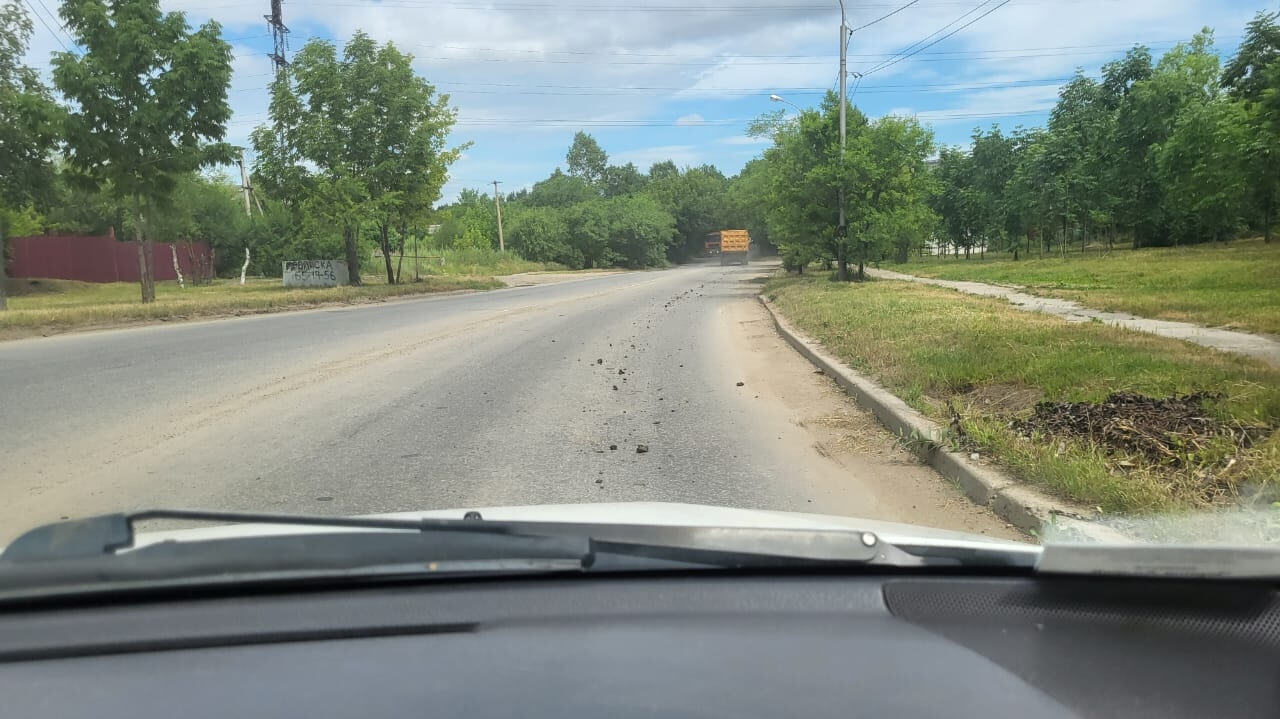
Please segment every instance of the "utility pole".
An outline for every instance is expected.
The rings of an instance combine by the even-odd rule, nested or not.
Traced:
[[[840,0],[841,16],[839,47],[839,121],[841,161],[843,163],[843,155],[846,144],[846,98],[847,28],[845,8],[842,0]],[[842,182],[840,194],[839,221],[839,226],[842,232],[846,224]]]
[[[242,181],[242,191],[245,210],[247,216],[252,217],[250,199],[251,189],[249,184],[248,177],[244,160],[243,149],[241,149],[237,162],[239,168]]]
[[[497,211],[497,215],[498,235],[500,247],[500,252],[505,252],[505,247],[503,234],[503,230],[499,191],[498,189],[499,181],[494,180],[493,183],[495,191],[495,204]]]
[[[839,0],[841,12],[841,18],[839,40],[839,128],[841,157],[840,162],[843,169],[843,160],[846,143],[846,120],[847,36],[848,31],[845,8],[843,0]],[[847,236],[843,170],[840,176],[840,186],[838,196],[839,212],[838,233],[841,237],[842,246],[846,255],[845,260],[840,268],[842,275],[841,280],[848,280],[847,245],[843,244]]]

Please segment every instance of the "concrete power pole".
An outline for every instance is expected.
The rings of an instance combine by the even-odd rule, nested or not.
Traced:
[[[839,122],[841,159],[843,163],[843,154],[846,144],[846,95],[847,27],[846,16],[843,0],[840,0],[841,16],[839,47]],[[846,223],[844,196],[842,183],[839,200],[839,229],[843,234]]]
[[[495,180],[493,183],[495,191],[495,204],[497,212],[497,217],[498,235],[500,248],[500,252],[505,252],[505,248],[500,201],[500,197],[498,188],[499,182]]]
[[[249,183],[242,149],[237,160],[242,181],[242,191],[245,210],[247,216],[252,216],[251,211],[250,197],[251,189]]]

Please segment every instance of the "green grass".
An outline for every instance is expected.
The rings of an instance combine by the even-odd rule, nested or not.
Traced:
[[[1055,317],[1019,311],[1002,301],[964,295],[945,289],[900,282],[838,284],[820,278],[774,278],[764,289],[787,317],[855,369],[877,379],[912,406],[944,424],[950,420],[947,402],[953,402],[964,416],[963,429],[974,443],[1020,478],[1072,500],[1110,512],[1139,513],[1209,505],[1241,496],[1262,496],[1280,489],[1280,432],[1230,465],[1222,447],[1207,449],[1187,468],[1141,465],[1120,471],[1117,457],[1081,442],[1045,438],[1021,439],[1008,426],[1008,416],[969,401],[978,389],[1002,386],[1038,390],[1049,400],[1096,401],[1121,390],[1161,397],[1201,390],[1221,391],[1227,397],[1213,408],[1223,419],[1280,426],[1280,372],[1260,362],[1153,335],[1132,332],[1098,323],[1072,324]]]
[[[915,258],[902,265],[884,265],[888,269],[940,279],[977,281],[1026,286],[1031,293],[1079,301],[1083,305],[1102,310],[1128,312],[1140,316],[1269,333],[1280,334],[1280,241],[1264,245],[1259,238],[1218,245],[1133,250],[1118,248],[1105,255],[1105,248],[1091,249],[1082,257],[1078,247],[1066,257],[1025,258],[1015,262],[1005,253],[980,260],[976,254],[969,259],[948,257]]]
[[[560,265],[553,263],[544,263],[527,261],[510,251],[503,253],[489,249],[436,249],[418,248],[419,258],[429,257],[434,259],[419,259],[419,275],[499,276],[536,271],[564,269]],[[414,276],[412,257],[407,257],[400,276],[407,280]],[[379,258],[375,267],[366,267],[365,272],[381,270],[385,276],[384,266]],[[393,255],[391,265],[396,266],[398,257]],[[443,257],[443,264],[437,258]]]
[[[491,277],[449,276],[425,276],[422,282],[408,282],[398,285],[385,285],[385,278],[364,274],[367,285],[360,287],[310,288],[284,288],[280,279],[251,279],[243,287],[235,280],[218,280],[207,286],[179,288],[176,282],[157,282],[156,302],[144,305],[139,302],[139,286],[135,283],[89,283],[60,280],[10,280],[9,310],[0,314],[0,337],[14,337],[86,327],[105,326],[151,320],[220,316],[237,313],[257,313],[303,308],[325,304],[370,302],[394,297],[466,289],[488,289],[503,286]]]

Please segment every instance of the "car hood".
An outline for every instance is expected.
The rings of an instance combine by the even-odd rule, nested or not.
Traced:
[[[461,508],[390,513],[364,516],[393,519],[461,519],[466,512],[477,511],[487,520],[592,524],[609,524],[823,530],[870,531],[889,543],[955,547],[974,546],[989,549],[1004,548],[1016,551],[1037,551],[1038,547],[1031,544],[908,524],[841,516],[676,503],[632,502]],[[368,531],[359,529],[259,524],[240,524],[198,528],[139,532],[135,539],[135,547],[165,541],[199,541],[224,538],[345,531]]]

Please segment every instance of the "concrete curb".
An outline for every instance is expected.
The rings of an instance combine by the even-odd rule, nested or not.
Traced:
[[[872,412],[881,423],[904,440],[907,445],[929,465],[945,478],[956,483],[972,502],[990,508],[995,514],[1019,529],[1043,537],[1049,524],[1059,536],[1064,530],[1084,540],[1112,543],[1131,541],[1114,530],[1088,522],[1094,513],[1050,497],[1019,483],[990,467],[979,464],[945,446],[945,434],[941,426],[910,407],[902,400],[871,380],[856,373],[793,327],[763,294],[759,299],[769,312],[780,335],[800,353],[835,381],[862,406]]]

